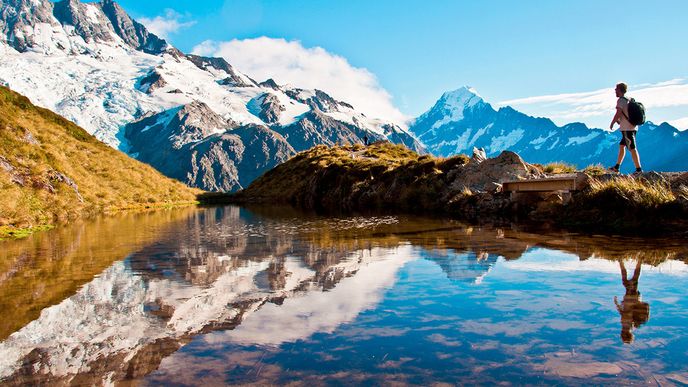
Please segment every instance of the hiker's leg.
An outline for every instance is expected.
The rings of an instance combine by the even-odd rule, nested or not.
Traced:
[[[636,169],[640,169],[641,167],[639,156],[637,149],[633,149],[631,150],[630,151],[631,155],[636,168]]]
[[[620,145],[619,148],[618,156],[617,161],[617,165],[621,165],[625,156],[625,145]]]

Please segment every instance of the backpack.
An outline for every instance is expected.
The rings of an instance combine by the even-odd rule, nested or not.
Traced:
[[[632,98],[628,101],[628,116],[626,117],[631,124],[635,126],[643,125],[646,121],[644,105]]]

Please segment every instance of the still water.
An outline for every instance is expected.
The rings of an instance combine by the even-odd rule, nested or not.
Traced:
[[[559,232],[529,232],[513,227],[470,226],[455,221],[402,216],[319,217],[281,210],[222,207],[185,209],[107,218],[0,244],[0,382],[6,384],[115,384],[123,380],[145,385],[293,384],[297,385],[404,384],[635,384],[688,385],[688,245],[685,240],[647,240],[602,236],[585,236]]]

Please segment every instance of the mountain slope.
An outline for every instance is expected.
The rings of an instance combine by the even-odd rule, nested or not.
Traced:
[[[26,98],[0,85],[0,198],[0,226],[28,227],[68,220],[83,215],[131,207],[147,207],[156,205],[194,202],[198,192],[162,175],[149,166],[135,160],[101,142],[73,123],[45,109],[36,107]]]
[[[54,3],[47,0],[3,0],[0,20],[0,82],[29,97],[39,105],[54,111],[77,123],[99,139],[190,185],[210,190],[236,190],[250,183],[251,179],[279,163],[299,150],[321,144],[328,145],[362,143],[364,138],[402,143],[416,151],[422,151],[423,147],[412,135],[398,125],[363,115],[348,103],[336,100],[325,92],[282,85],[271,79],[259,83],[239,71],[224,59],[185,54],[149,32],[140,24],[133,20],[113,0],[85,3],[75,0],[64,0]],[[175,148],[175,158],[184,169],[170,167],[168,156],[154,155],[158,148],[142,140],[150,137],[136,132],[137,128],[143,131],[152,116],[162,117],[174,110],[203,103],[212,116],[219,116],[227,124],[220,127],[214,121],[206,127],[199,126],[200,131],[182,147],[172,144],[160,144],[165,138],[155,140],[162,149]],[[223,146],[227,139],[217,135],[240,127],[258,129],[257,133],[272,141],[287,141],[271,149],[253,167],[246,162],[263,151],[264,141],[252,141],[251,145],[236,137],[231,147]],[[194,155],[200,147],[222,153],[212,157],[233,161],[216,163],[212,169],[197,168]],[[169,128],[183,122],[178,120],[167,124],[169,131],[185,132],[187,127]],[[246,160],[240,169],[235,165],[239,159]]]
[[[497,111],[471,88],[464,87],[444,94],[432,108],[418,118],[409,128],[428,148],[433,154],[445,156],[460,153],[470,153],[473,147],[484,148],[489,156],[494,156],[504,150],[510,150],[516,152],[529,162],[544,163],[563,161],[582,167],[593,164],[613,165],[616,159],[621,134],[597,129],[591,129],[580,123],[574,123],[559,127],[549,119],[532,117],[505,106]],[[649,122],[638,129],[638,147],[644,168],[649,170],[678,171],[688,169],[688,159],[680,155],[688,154],[688,131],[681,132],[666,123],[658,125]],[[624,167],[628,170],[633,167],[629,155]]]

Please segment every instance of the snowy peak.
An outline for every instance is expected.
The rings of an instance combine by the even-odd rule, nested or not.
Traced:
[[[111,0],[104,0],[98,3],[87,3],[76,0],[64,0],[53,3],[46,0],[2,0],[0,4],[0,38],[18,51],[23,52],[32,50],[50,54],[55,51],[65,51],[72,54],[88,51],[90,43],[101,43],[117,46],[123,46],[151,54],[163,53],[169,45],[162,39],[147,31],[143,25],[133,20],[118,4]]]
[[[453,91],[445,92],[440,99],[439,102],[443,103],[445,106],[466,107],[471,107],[480,102],[484,102],[482,98],[475,89],[469,86],[464,86],[460,88]]]

